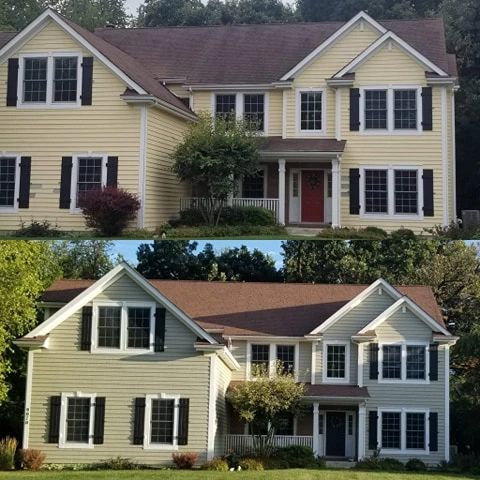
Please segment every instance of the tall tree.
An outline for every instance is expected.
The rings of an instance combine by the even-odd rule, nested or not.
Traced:
[[[171,26],[194,25],[202,25],[206,24],[206,14],[204,6],[201,0],[145,0],[145,4],[140,7],[139,14],[138,23],[143,26],[151,27],[156,26]]]
[[[0,3],[0,30],[6,30],[17,31],[25,27],[29,23],[36,18],[47,5],[47,2],[40,0],[2,0]]]

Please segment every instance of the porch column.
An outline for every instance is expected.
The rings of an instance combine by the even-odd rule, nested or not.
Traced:
[[[233,206],[233,204],[234,192],[230,192],[228,195],[227,200],[227,206]],[[232,176],[231,175],[231,180],[233,180]]]
[[[359,406],[358,416],[359,414],[358,423],[358,460],[364,459],[366,450],[365,449],[365,445],[366,423],[366,408],[364,403]]]
[[[338,157],[332,160],[332,227],[340,227],[340,170],[340,156],[336,156]]]
[[[317,456],[320,454],[319,449],[319,403],[314,401],[313,406],[313,447],[314,455]]]
[[[278,170],[279,174],[278,179],[279,179],[278,192],[279,203],[278,210],[278,223],[281,225],[285,225],[285,207],[286,199],[285,176],[286,171],[285,164],[285,159],[278,159]]]

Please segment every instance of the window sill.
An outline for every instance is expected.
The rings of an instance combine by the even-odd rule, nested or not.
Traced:
[[[421,134],[425,131],[421,130],[408,129],[402,130],[386,130],[366,129],[364,130],[360,130],[360,134],[366,136],[416,136]]]
[[[95,348],[97,349],[92,349],[90,353],[95,354],[99,354],[122,355],[139,355],[148,354],[161,353],[159,352],[154,352],[153,349],[149,350],[143,349],[130,349],[126,350],[118,349],[109,349]]]
[[[326,134],[325,130],[311,130],[305,131],[301,130],[297,130],[296,135],[303,138],[307,137],[314,138],[325,136],[326,136]]]
[[[43,109],[47,110],[66,109],[78,109],[82,107],[81,102],[74,102],[70,103],[60,103],[56,104],[40,103],[31,103],[33,104],[25,103],[18,103],[17,106],[18,109],[27,110],[34,110]]]
[[[361,213],[360,216],[362,218],[374,220],[394,220],[399,221],[397,220],[416,221],[423,221],[425,216],[421,215],[412,215],[392,214],[394,215],[388,214],[377,214]]]
[[[0,207],[0,214],[14,214],[18,213],[18,207]]]
[[[398,449],[390,449],[381,447],[380,449],[382,454],[384,453],[402,455],[410,455],[411,457],[414,455],[430,455],[430,451],[426,449],[422,450],[414,449],[408,449],[404,450]]]
[[[66,449],[93,449],[94,447],[94,445],[93,444],[73,443],[66,443],[64,444],[59,444],[59,448]]]
[[[391,384],[399,384],[403,385],[407,384],[426,385],[430,384],[430,380],[420,380],[404,379],[406,380],[400,379],[378,379],[378,383]]]
[[[143,446],[144,450],[148,450],[165,451],[172,451],[170,452],[178,451],[178,446],[177,446],[170,444],[147,444]]]
[[[342,379],[332,378],[325,377],[324,379],[323,377],[323,383],[326,384],[347,384],[349,383],[349,379],[343,378]]]

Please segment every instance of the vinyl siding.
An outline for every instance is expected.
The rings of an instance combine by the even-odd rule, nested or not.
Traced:
[[[267,136],[282,136],[283,120],[283,93],[280,91],[269,91],[268,94],[268,127]]]
[[[228,432],[228,415],[226,397],[226,392],[231,380],[231,371],[222,360],[218,359],[217,358],[216,365],[217,366],[215,375],[216,385],[216,420],[215,425],[216,429],[215,440],[215,456],[220,456],[224,454],[225,436]]]
[[[140,126],[139,107],[128,106],[120,97],[127,86],[99,61],[94,60],[93,75],[93,105],[78,108],[54,109],[6,107],[7,61],[0,65],[0,150],[32,157],[30,208],[20,210],[16,213],[0,214],[0,230],[17,230],[22,220],[28,222],[33,218],[41,221],[45,219],[62,230],[85,230],[83,216],[59,209],[60,170],[62,157],[85,152],[103,153],[119,157],[118,185],[134,193],[138,192],[138,177]],[[34,52],[75,52],[85,56],[93,56],[55,24],[51,21],[44,29],[22,47],[15,55]]]

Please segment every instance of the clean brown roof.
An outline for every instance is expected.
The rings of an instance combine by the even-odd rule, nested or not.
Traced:
[[[365,289],[369,285],[333,284],[265,283],[216,282],[161,280],[148,280],[152,285],[206,330],[223,328],[223,335],[254,335],[303,336],[309,333]],[[400,286],[396,289],[416,303],[442,326],[444,325],[440,310],[430,287],[426,286]],[[46,302],[68,302],[95,281],[57,280],[43,295],[42,300]]]
[[[276,152],[344,152],[346,141],[338,141],[335,139],[284,139],[281,137],[271,136],[273,137],[266,137],[260,147],[260,151],[273,153]]]
[[[137,59],[158,79],[185,77],[187,84],[233,84],[266,83],[277,81],[343,25],[345,22],[320,22],[314,23],[209,26],[193,27],[169,27],[126,29],[105,28],[95,30],[96,34]],[[410,20],[388,20],[380,22],[385,28],[392,31],[445,71],[454,75],[453,67],[447,53],[443,20],[439,18]]]

